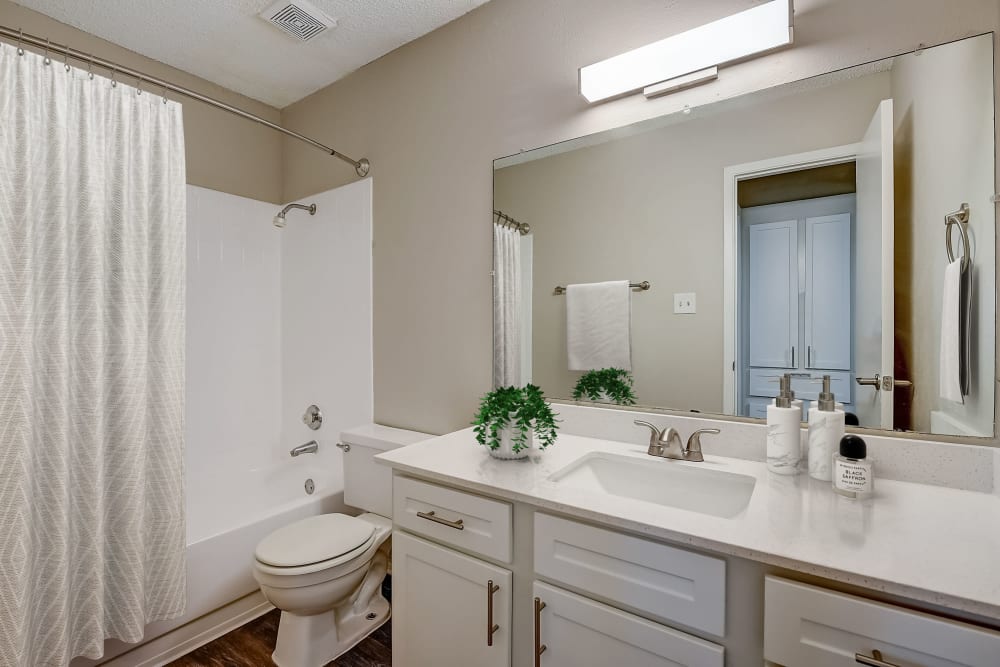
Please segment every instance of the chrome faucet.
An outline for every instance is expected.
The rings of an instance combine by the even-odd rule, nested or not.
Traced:
[[[681,437],[675,428],[669,427],[661,430],[653,424],[642,420],[635,420],[633,424],[650,428],[650,440],[647,454],[651,456],[694,462],[703,462],[704,460],[700,439],[702,434],[720,434],[720,429],[701,429],[694,432],[689,438],[686,445],[682,445]]]
[[[312,440],[304,444],[297,446],[290,450],[290,454],[293,458],[305,453],[316,453],[318,449],[318,443],[316,440]]]

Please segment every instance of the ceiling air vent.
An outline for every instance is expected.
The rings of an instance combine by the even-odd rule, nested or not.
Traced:
[[[261,18],[274,25],[283,31],[303,41],[309,40],[328,29],[336,27],[336,22],[314,6],[303,0],[296,0],[292,2],[285,0],[280,0],[271,5],[259,14]]]

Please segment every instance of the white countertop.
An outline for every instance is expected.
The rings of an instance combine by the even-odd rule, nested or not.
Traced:
[[[471,428],[384,453],[376,459],[396,470],[478,492],[524,503],[662,539],[769,564],[1000,620],[1000,496],[878,478],[876,470],[875,498],[862,502],[835,495],[829,484],[801,475],[789,477],[770,474],[763,463],[707,455],[704,464],[648,458],[644,446],[563,434],[554,446],[520,461],[493,460],[477,442]],[[650,460],[660,465],[702,466],[756,477],[756,485],[747,508],[734,518],[720,518],[646,502],[570,488],[550,481],[548,477],[587,453],[603,451]]]

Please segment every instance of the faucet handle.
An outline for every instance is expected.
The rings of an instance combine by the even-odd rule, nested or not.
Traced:
[[[654,456],[660,456],[664,447],[660,444],[661,432],[658,427],[651,423],[641,420],[634,420],[634,424],[638,426],[644,426],[650,429],[650,440],[647,454]]]
[[[702,453],[702,448],[700,438],[702,434],[719,434],[720,430],[716,428],[708,428],[704,429],[700,429],[691,434],[684,451],[686,460],[698,462],[704,461]]]

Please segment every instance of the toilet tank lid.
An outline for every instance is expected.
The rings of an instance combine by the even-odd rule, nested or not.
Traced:
[[[364,446],[385,451],[420,442],[435,436],[429,434],[370,423],[346,430],[341,433],[341,439],[343,443],[360,446]]]

